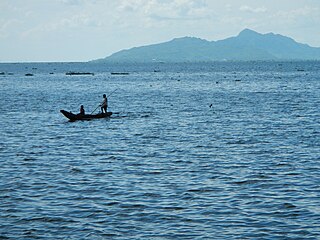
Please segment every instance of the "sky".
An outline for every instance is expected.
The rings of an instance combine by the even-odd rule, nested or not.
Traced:
[[[0,0],[0,62],[23,62],[88,61],[106,57],[117,51],[124,49],[169,41],[174,38],[188,36],[214,41],[238,35],[243,29],[248,28],[261,33],[267,33],[272,32],[290,37],[299,42],[308,44],[314,47],[320,47],[320,0],[163,0]]]

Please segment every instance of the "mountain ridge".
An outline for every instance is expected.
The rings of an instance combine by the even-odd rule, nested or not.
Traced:
[[[215,61],[241,61],[264,60],[320,60],[320,48],[310,46],[306,44],[299,43],[289,37],[278,34],[270,33],[262,34],[249,29],[243,29],[238,35],[221,40],[215,41],[209,41],[204,39],[193,37],[185,37],[175,38],[166,42],[131,48],[122,50],[112,54],[106,58],[94,60],[100,62],[192,62]]]

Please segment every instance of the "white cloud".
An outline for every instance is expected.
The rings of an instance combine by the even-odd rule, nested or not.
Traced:
[[[320,18],[320,8],[310,7],[306,6],[302,8],[293,9],[288,11],[284,10],[276,11],[278,12],[274,15],[277,17],[284,19],[293,19],[301,17],[308,17],[312,16],[315,17]]]
[[[202,18],[208,16],[208,11],[206,1],[202,0],[175,0],[171,1],[149,0],[123,0],[119,6],[118,10],[126,12],[136,13],[142,17],[151,18],[155,20],[193,19]]]
[[[260,7],[256,8],[245,5],[244,5],[240,7],[240,11],[252,13],[263,13],[267,12],[267,9],[264,7]]]
[[[1,21],[0,24],[0,38],[5,39],[3,38],[7,38],[11,35],[17,33],[13,31],[14,28],[15,30],[17,26],[21,25],[22,22],[20,20],[16,19],[12,19],[5,21]]]
[[[57,0],[57,1],[67,5],[80,5],[89,1],[85,0]]]
[[[73,15],[69,17],[63,18],[57,21],[53,21],[45,23],[35,26],[35,27],[25,31],[22,34],[23,37],[27,37],[35,35],[41,35],[54,32],[55,33],[61,33],[70,31],[71,34],[73,31],[77,31],[77,29],[83,31],[83,28],[86,27],[91,28],[96,27],[100,27],[101,23],[94,20],[90,15],[84,14],[76,14],[78,15]]]
[[[57,29],[61,28],[65,29],[66,28],[71,28],[88,27],[92,27],[100,25],[90,16],[91,15],[81,13],[83,14],[79,14],[68,17],[60,20],[59,22],[55,23],[51,23],[51,28]]]

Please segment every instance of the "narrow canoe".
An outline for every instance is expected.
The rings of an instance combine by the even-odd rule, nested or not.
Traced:
[[[93,114],[87,114],[83,115],[79,114],[74,114],[70,112],[64,110],[60,110],[61,113],[67,118],[72,121],[81,120],[88,120],[100,118],[106,118],[111,116],[112,114],[112,112],[103,113]]]

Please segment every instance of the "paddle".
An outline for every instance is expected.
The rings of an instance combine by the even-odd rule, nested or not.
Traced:
[[[106,96],[108,97],[112,95],[112,94],[118,90],[118,88],[116,89]]]
[[[116,89],[109,94],[108,93],[107,98],[112,95],[112,94],[118,90],[118,88]],[[100,106],[101,105],[98,105],[91,114],[93,114]]]
[[[92,111],[91,116],[98,108],[99,106],[100,108],[100,105],[99,105]]]

